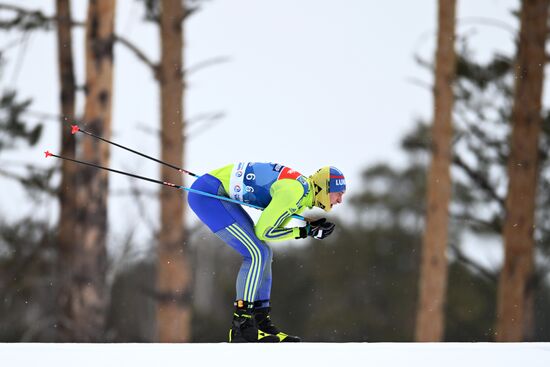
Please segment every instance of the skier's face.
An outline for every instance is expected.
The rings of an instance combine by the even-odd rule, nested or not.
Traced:
[[[344,192],[336,192],[334,193],[329,193],[330,203],[331,203],[331,207],[333,207],[338,204],[342,203]]]

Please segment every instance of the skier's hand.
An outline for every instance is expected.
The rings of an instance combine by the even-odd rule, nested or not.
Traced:
[[[322,218],[315,221],[310,222],[307,226],[300,228],[300,238],[306,238],[308,235],[316,239],[323,239],[330,235],[333,231],[335,227],[335,224],[327,221],[326,218]]]

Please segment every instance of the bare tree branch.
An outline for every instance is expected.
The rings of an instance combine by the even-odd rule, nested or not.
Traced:
[[[27,115],[43,120],[51,120],[60,121],[62,118],[62,116],[58,114],[51,113],[32,110],[25,110],[27,111],[23,111],[23,114]]]
[[[184,75],[188,76],[199,71],[208,67],[209,67],[229,62],[232,60],[228,57],[224,56],[221,56],[209,59],[200,62],[190,67],[184,71]]]
[[[186,20],[192,15],[196,13],[200,8],[199,6],[194,6],[196,7],[188,7],[185,9],[185,13],[184,13],[182,21]]]
[[[221,122],[225,115],[222,111],[221,113],[215,113],[209,116],[208,116],[204,119],[205,123],[201,124],[200,129],[199,128],[195,128],[192,132],[187,131],[185,135],[185,138],[189,139],[191,137],[195,137],[200,134],[203,133],[214,126],[215,125]]]
[[[52,169],[42,169],[42,172],[40,172],[33,174],[29,177],[25,177],[12,172],[7,171],[3,169],[0,169],[0,175],[18,182],[27,189],[31,188],[40,190],[44,192],[53,196],[57,196],[57,188],[49,186],[49,182],[46,182],[56,168]]]
[[[130,41],[124,37],[116,34],[113,35],[115,42],[119,42],[133,52],[137,58],[146,64],[150,68],[154,75],[155,79],[158,79],[159,68],[159,64],[154,62],[141,50],[134,44]]]
[[[458,155],[454,155],[453,159],[453,163],[463,170],[479,187],[498,203],[502,211],[506,210],[505,209],[505,204],[504,199],[497,194],[494,189],[485,178],[473,169],[466,164]]]
[[[473,217],[470,215],[460,214],[456,214],[450,213],[451,217],[453,221],[462,222],[471,222],[478,226],[478,228],[484,227],[496,233],[502,233],[502,223],[498,222],[492,222]],[[469,227],[473,227],[471,223]]]
[[[42,23],[47,29],[51,24],[58,21],[57,15],[50,16],[38,10],[33,10],[26,8],[10,4],[4,4],[0,3],[0,10],[4,10],[16,12],[19,17],[23,16],[30,17],[36,22]],[[81,22],[71,21],[71,25],[76,26],[84,26],[86,22]],[[34,23],[33,26],[38,27],[38,23]]]
[[[508,32],[515,37],[517,36],[517,29],[504,22],[494,18],[482,17],[465,17],[457,19],[459,25],[464,25],[469,23],[474,24],[494,27]]]
[[[128,179],[129,186],[131,193],[134,202],[137,206],[140,217],[145,221],[145,223],[152,234],[157,233],[158,229],[154,222],[154,221],[148,214],[150,213],[146,210],[146,206],[147,207],[142,198],[143,194],[139,188],[136,182],[130,179]]]
[[[136,57],[147,65],[152,71],[156,79],[158,79],[159,65],[151,60],[146,54],[127,38],[117,34],[113,34],[113,41],[119,42],[130,50]],[[9,4],[0,4],[0,10],[5,9],[3,10],[13,11],[21,15],[34,17],[46,23],[48,26],[58,21],[57,16],[50,16],[46,15],[40,11],[32,10]],[[215,58],[203,61],[187,69],[183,74],[190,75],[202,69],[227,62],[231,59],[227,57],[217,57]],[[189,9],[185,14],[184,19],[196,12],[200,8],[197,7]],[[85,26],[86,22],[79,22],[73,21],[70,23],[74,26]]]
[[[21,15],[36,16],[34,17],[40,18],[44,20],[50,21],[54,21],[57,19],[53,16],[48,16],[46,15],[42,12],[38,10],[32,10],[18,6],[10,4],[4,4],[0,3],[0,10],[6,10],[15,12]]]
[[[420,87],[426,90],[430,91],[433,89],[433,85],[431,83],[427,82],[415,77],[410,77],[406,78],[406,81],[412,84]]]
[[[202,122],[201,129],[195,128],[192,134],[188,130],[185,135],[187,139],[192,136],[202,133],[221,121],[225,117],[225,113],[221,111],[216,112],[200,114],[185,121],[186,127],[197,126],[197,122]],[[147,134],[152,135],[158,137],[160,136],[160,129],[151,128],[144,124],[140,124],[135,128]]]
[[[465,255],[458,245],[451,243],[450,248],[457,260],[458,261],[463,264],[470,267],[479,272],[481,276],[492,283],[496,284],[498,280],[498,275],[491,271],[487,269],[471,258]]]
[[[225,113],[222,111],[215,111],[217,112],[212,112],[202,113],[189,118],[184,122],[187,127],[196,125],[199,122],[204,121],[208,122],[214,120],[220,119],[224,117],[225,117]]]

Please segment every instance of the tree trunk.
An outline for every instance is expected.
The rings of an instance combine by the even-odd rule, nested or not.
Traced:
[[[75,81],[72,51],[72,34],[70,0],[56,0],[57,22],[57,51],[59,72],[61,119],[60,127],[61,145],[61,155],[70,158],[75,158],[75,150],[76,146],[74,137],[72,136],[69,123],[73,121],[75,112]],[[60,214],[58,226],[57,240],[59,257],[57,276],[59,289],[62,293],[58,295],[63,309],[63,300],[67,298],[64,293],[68,288],[67,279],[65,270],[70,264],[71,259],[69,255],[76,238],[75,226],[76,214],[76,197],[75,193],[76,183],[76,167],[74,163],[63,160],[61,164],[61,183],[59,189],[59,196]]]
[[[62,325],[66,340],[77,341],[100,341],[103,337],[107,297],[105,278],[107,267],[106,245],[108,180],[107,172],[90,167],[79,166],[78,171],[76,196],[77,206],[76,241],[64,249],[65,269],[68,282],[63,292],[64,321]],[[85,128],[93,133],[109,138],[111,129],[111,115],[113,55],[113,38],[115,7],[115,0],[89,0],[86,30],[86,96],[84,118]],[[105,166],[109,166],[109,145],[87,137],[81,141],[80,156],[83,160]]]
[[[158,272],[157,287],[159,294],[159,300],[157,312],[159,342],[186,342],[190,340],[191,315],[190,302],[190,273],[186,256],[184,220],[184,197],[180,191],[163,187],[160,192],[161,210],[161,224],[158,247]],[[180,167],[183,167],[184,130],[183,92],[184,88],[183,77],[183,23],[185,11],[182,0],[166,0],[161,2],[160,28],[161,44],[161,61],[159,73],[161,108],[161,159]],[[171,168],[162,166],[161,171],[161,179],[180,185],[184,184],[181,173]]]
[[[447,277],[448,267],[446,255],[448,235],[448,208],[451,192],[450,168],[451,150],[453,96],[452,85],[455,75],[455,59],[454,40],[456,0],[440,0],[438,18],[439,26],[436,59],[434,98],[434,118],[432,130],[432,160],[428,175],[427,188],[427,204],[426,223],[424,235],[419,285],[419,303],[417,313],[415,336],[417,341],[441,341],[444,336],[444,309],[447,285]]]
[[[505,251],[504,265],[500,275],[498,291],[496,337],[496,341],[523,341],[526,334],[525,328],[533,312],[532,284],[534,273],[533,239],[535,199],[538,171],[538,159],[539,134],[542,122],[541,115],[541,103],[545,61],[545,43],[547,35],[547,25],[549,0],[523,0],[521,12],[521,25],[516,64],[516,78],[514,104],[512,114],[511,148],[508,163],[508,175],[509,179],[506,203],[506,217],[503,232]]]

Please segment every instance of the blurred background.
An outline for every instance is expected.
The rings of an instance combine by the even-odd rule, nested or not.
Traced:
[[[343,170],[349,187],[343,203],[327,216],[338,224],[334,234],[324,241],[304,240],[272,244],[275,253],[273,265],[272,318],[281,329],[310,341],[550,341],[550,114],[545,82],[548,0],[469,0],[375,1],[115,0],[76,1],[64,0],[0,1],[0,341],[149,342],[225,342],[232,315],[239,257],[197,220],[181,191],[45,156],[44,151],[186,186],[191,185],[194,178],[81,133],[71,135],[71,124],[200,175],[236,161],[270,161],[285,164],[307,175],[328,164]],[[304,215],[318,218],[326,213],[314,209]],[[246,209],[254,219],[260,212]]]

